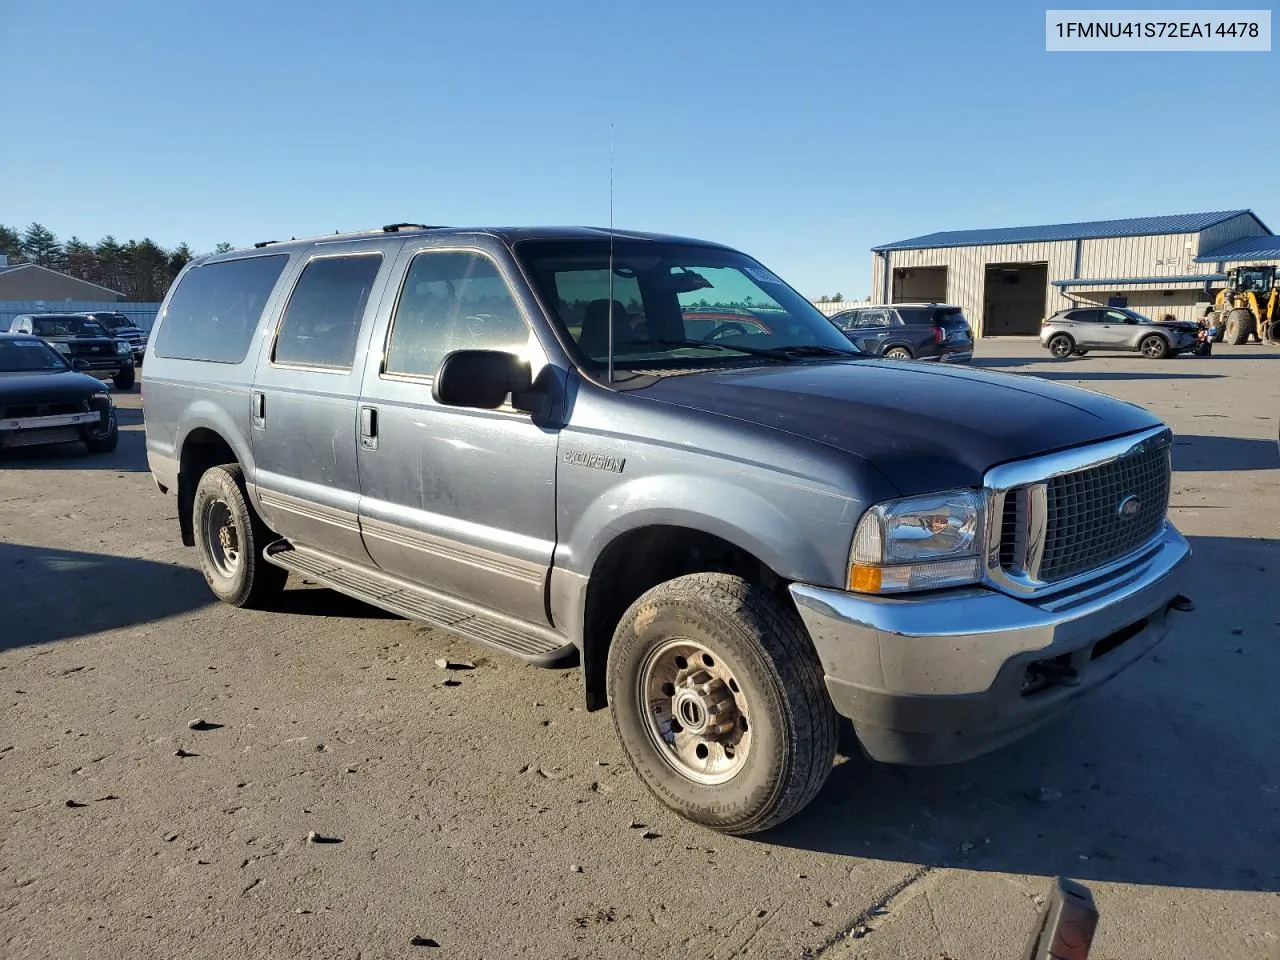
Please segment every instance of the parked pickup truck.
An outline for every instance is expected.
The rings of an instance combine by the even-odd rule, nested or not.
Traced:
[[[159,490],[176,494],[182,542],[195,546],[212,592],[235,606],[270,605],[291,572],[541,665],[579,659],[589,709],[608,707],[628,760],[658,800],[689,819],[732,834],[764,830],[799,812],[824,785],[837,747],[837,715],[848,717],[865,752],[876,760],[917,765],[962,761],[1021,737],[1140,658],[1167,634],[1190,549],[1168,520],[1171,432],[1137,406],[1027,377],[868,359],[806,300],[753,258],[718,244],[664,236],[583,228],[447,229],[394,225],[378,231],[262,245],[191,262],[162,304],[142,369],[148,460]],[[737,313],[746,302],[769,323],[691,329],[685,314]]]

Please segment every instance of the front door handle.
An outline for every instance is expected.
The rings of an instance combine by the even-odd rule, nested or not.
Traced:
[[[363,448],[373,450],[378,449],[378,412],[375,407],[362,405],[360,409],[360,443]]]

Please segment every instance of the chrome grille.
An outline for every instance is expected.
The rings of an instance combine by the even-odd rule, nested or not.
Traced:
[[[1132,552],[1159,532],[1167,511],[1170,485],[1170,466],[1168,448],[1151,449],[1084,470],[1052,478],[1047,482],[1047,521],[1044,552],[1039,571],[1039,580],[1054,582],[1094,568]],[[1136,504],[1136,512],[1129,516],[1123,509],[1126,504]]]

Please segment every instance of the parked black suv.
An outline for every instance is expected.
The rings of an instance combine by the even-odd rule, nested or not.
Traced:
[[[123,390],[130,390],[135,382],[134,358],[133,349],[127,341],[113,336],[100,324],[82,314],[51,314],[21,315],[14,318],[10,326],[10,332],[31,334],[44,340],[60,352],[80,370],[101,379],[110,377],[117,388]]]
[[[838,313],[830,318],[850,340],[866,353],[890,359],[908,360],[912,359],[967,363],[972,359],[973,345],[971,329],[961,307],[952,305],[912,303],[861,307]]]
[[[126,340],[131,346],[135,363],[141,365],[144,356],[148,339],[148,333],[137,325],[134,320],[124,314],[116,312],[86,312],[84,316],[99,323],[114,337]]]

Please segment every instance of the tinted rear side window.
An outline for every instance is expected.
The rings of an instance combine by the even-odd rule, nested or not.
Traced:
[[[288,259],[284,254],[212,263],[194,268],[182,279],[170,300],[154,342],[155,354],[162,357],[236,364],[244,360],[264,307]]]
[[[293,291],[279,328],[272,360],[278,364],[308,366],[347,370],[352,366],[359,332],[370,292],[382,261],[381,254],[320,257],[307,264]]]

